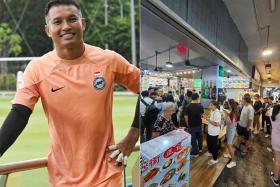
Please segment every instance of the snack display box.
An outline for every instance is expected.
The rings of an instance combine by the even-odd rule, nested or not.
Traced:
[[[191,135],[185,131],[178,129],[180,130],[175,130],[151,140],[142,144],[141,145],[141,156],[140,161],[141,171],[141,175],[144,179],[144,187],[160,187],[162,186],[167,187],[171,186],[178,187],[188,187],[189,185],[190,156],[191,139]]]

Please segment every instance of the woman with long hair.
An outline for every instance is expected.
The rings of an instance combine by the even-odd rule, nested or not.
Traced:
[[[224,109],[225,119],[227,127],[226,138],[227,136],[227,146],[228,154],[224,154],[224,157],[229,158],[231,158],[231,161],[228,165],[227,163],[227,168],[231,168],[236,166],[236,161],[235,161],[233,144],[234,139],[236,131],[237,124],[239,120],[240,116],[240,114],[238,106],[235,100],[233,99],[229,99],[228,102],[231,109],[229,113],[229,111]]]

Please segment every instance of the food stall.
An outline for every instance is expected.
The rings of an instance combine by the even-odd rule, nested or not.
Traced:
[[[141,144],[141,155],[140,159],[141,175],[143,179],[145,187],[173,186],[176,187],[189,187],[190,155],[191,135],[180,129],[179,130],[175,130],[151,140]]]

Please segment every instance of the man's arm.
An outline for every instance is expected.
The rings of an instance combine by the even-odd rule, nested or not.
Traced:
[[[135,110],[134,119],[128,133],[127,134],[125,138],[115,145],[112,145],[107,148],[108,150],[106,151],[114,151],[111,155],[109,161],[116,158],[118,159],[116,161],[118,165],[120,165],[123,163],[125,166],[127,162],[127,158],[131,153],[133,149],[139,138],[140,132],[139,128],[140,118],[140,96],[138,96],[138,98]],[[117,150],[119,154],[114,154]],[[122,156],[122,158],[118,158],[120,157],[121,154]]]
[[[4,122],[0,130],[0,156],[2,156],[9,147],[14,143],[17,138],[21,133],[27,124],[30,116],[32,112],[32,110],[27,107],[23,105],[18,104],[14,104],[13,103],[12,108]]]
[[[251,125],[254,119],[254,110],[252,110],[254,109],[250,110],[248,115],[249,117],[248,116],[247,126],[247,130],[250,130]]]

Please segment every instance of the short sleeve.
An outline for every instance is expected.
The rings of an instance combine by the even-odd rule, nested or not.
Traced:
[[[214,113],[213,120],[214,121],[219,124],[221,123],[221,113],[218,111],[217,111]]]
[[[252,120],[254,119],[254,110],[252,106],[248,111],[248,117],[251,121]]]
[[[125,87],[135,93],[139,93],[140,91],[140,70],[135,66],[131,64],[124,58],[119,54],[114,52],[114,58],[113,71],[115,75],[115,82]]]
[[[23,79],[23,83],[21,87],[17,89],[16,94],[12,102],[14,104],[20,104],[25,106],[33,110],[35,105],[40,97],[38,89],[38,81],[36,77],[36,71],[34,65],[35,61],[34,63],[33,61],[29,63],[24,72]]]

